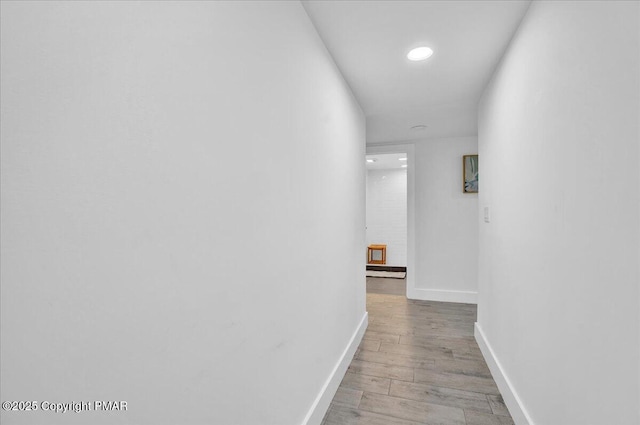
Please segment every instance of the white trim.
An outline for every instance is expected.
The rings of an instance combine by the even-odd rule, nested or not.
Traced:
[[[304,425],[320,425],[337,390],[349,366],[362,339],[368,325],[368,312],[365,312],[364,316],[340,358],[324,384],[302,423]]]
[[[418,288],[407,288],[407,297],[411,299],[419,300],[434,301],[449,302],[473,304],[477,304],[477,292],[471,291],[446,290]]]
[[[474,335],[487,364],[507,407],[516,425],[534,425],[533,421],[524,406],[522,402],[496,356],[478,322],[475,325]]]

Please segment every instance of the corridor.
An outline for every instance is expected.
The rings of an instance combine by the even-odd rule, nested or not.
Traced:
[[[367,278],[367,309],[369,313],[369,327],[323,421],[323,425],[414,425],[419,424],[458,425],[510,425],[514,423],[505,405],[473,336],[473,327],[476,320],[476,305],[409,300],[403,295],[397,295],[399,283],[394,279]],[[389,294],[381,290],[384,286],[390,287]]]
[[[640,0],[572,1],[495,0],[89,1],[0,1],[0,379],[1,425],[202,425],[640,425]],[[364,268],[372,244],[371,271],[409,271],[406,280],[365,279]],[[69,409],[97,401],[128,409]]]

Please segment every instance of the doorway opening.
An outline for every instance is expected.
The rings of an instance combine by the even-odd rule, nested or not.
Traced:
[[[406,152],[391,153],[367,154],[366,159],[367,176],[366,183],[366,231],[367,253],[367,292],[400,295],[407,295],[406,278],[408,251],[407,176],[409,165],[408,157]]]

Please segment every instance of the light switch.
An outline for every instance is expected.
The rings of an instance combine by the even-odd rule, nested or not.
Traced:
[[[486,206],[484,208],[484,222],[486,223],[490,223],[490,213],[489,208],[490,207]]]

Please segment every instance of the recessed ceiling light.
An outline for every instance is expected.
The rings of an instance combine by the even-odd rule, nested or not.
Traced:
[[[401,168],[406,168],[409,166],[407,164],[403,164],[402,166],[401,164]]]
[[[426,125],[417,125],[410,128],[411,131],[421,131],[426,130],[428,126]]]
[[[433,51],[432,49],[428,47],[422,46],[423,47],[418,47],[413,49],[407,54],[407,58],[412,61],[420,61],[424,60],[428,58],[433,55]]]
[[[407,158],[405,157],[401,157],[403,158],[398,158],[399,161],[407,161]]]
[[[372,163],[376,162],[376,159],[366,159],[367,164],[368,163]]]

